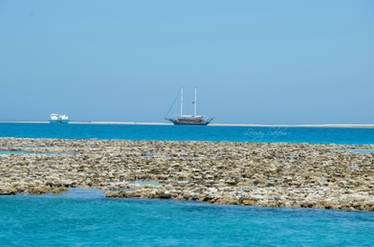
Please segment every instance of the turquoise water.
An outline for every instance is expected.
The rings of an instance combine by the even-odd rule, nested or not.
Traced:
[[[374,246],[374,213],[310,209],[276,209],[236,206],[216,206],[204,203],[180,201],[129,199],[105,199],[101,191],[93,191],[87,194],[78,189],[63,196],[0,196],[0,246],[164,246],[344,246]]]
[[[54,138],[87,139],[95,138],[102,139],[119,139],[142,140],[188,140],[211,141],[232,141],[255,142],[298,142],[321,143],[354,144],[374,144],[374,128],[334,128],[280,127],[234,127],[202,126],[170,126],[148,125],[115,125],[81,124],[53,125],[55,124],[29,124],[7,123],[0,123],[0,137],[18,137],[41,138]]]
[[[21,151],[12,151],[4,150],[0,150],[0,155],[7,154],[28,154],[32,155],[32,154],[49,155],[78,155],[76,154],[71,153],[55,152],[44,152],[46,153],[38,152]]]
[[[21,195],[0,197],[0,246],[183,246],[374,246],[374,213],[345,211],[310,209],[277,209],[236,206],[219,206],[196,202],[131,199],[106,199],[101,191],[95,190],[88,192],[78,189],[72,191],[61,196],[46,195],[38,196]],[[122,125],[100,125],[78,124],[61,125],[39,124],[8,124],[0,123],[0,137],[57,138],[84,139],[96,138],[102,139],[159,140],[181,140],[271,142],[298,142],[352,144],[374,144],[374,129],[364,128],[321,128],[225,127]]]
[[[333,150],[336,152],[347,152],[358,153],[365,154],[374,153],[374,149],[345,149],[341,150]]]

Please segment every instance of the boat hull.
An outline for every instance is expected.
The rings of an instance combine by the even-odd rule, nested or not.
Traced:
[[[69,122],[69,120],[50,120],[49,123],[52,124],[68,124]]]
[[[205,126],[209,124],[209,121],[207,121],[200,119],[167,119],[170,121],[175,125],[196,125]]]

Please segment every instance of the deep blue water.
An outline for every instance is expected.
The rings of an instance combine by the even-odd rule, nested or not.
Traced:
[[[101,192],[86,195],[78,190],[65,196],[0,196],[0,246],[153,246],[311,246],[374,246],[374,213],[311,209],[278,209],[236,206],[216,206],[204,203],[180,201],[169,201],[133,199],[104,199]]]
[[[297,142],[320,143],[355,144],[374,144],[374,128],[343,128],[291,127],[234,127],[202,126],[171,126],[149,125],[128,125],[74,124],[62,125],[38,124],[0,123],[0,137],[18,137],[41,138],[54,138],[87,139],[95,138],[102,139],[119,139],[142,140],[188,140],[211,141],[232,141],[255,142]]]

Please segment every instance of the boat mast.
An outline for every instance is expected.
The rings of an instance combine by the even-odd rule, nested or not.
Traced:
[[[180,112],[180,117],[184,116],[183,115],[183,88],[181,88],[181,97]]]
[[[197,88],[195,87],[194,102],[193,101],[194,105],[194,116],[198,115],[197,114]]]

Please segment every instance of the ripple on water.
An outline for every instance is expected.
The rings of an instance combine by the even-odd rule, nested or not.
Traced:
[[[278,209],[252,207],[213,205],[199,202],[139,199],[112,199],[104,198],[101,191],[95,190],[73,189],[58,196],[10,196],[0,197],[0,246],[183,246],[364,246],[374,246],[374,240],[371,235],[374,230],[374,213],[331,210],[307,209],[292,209],[288,208]]]

